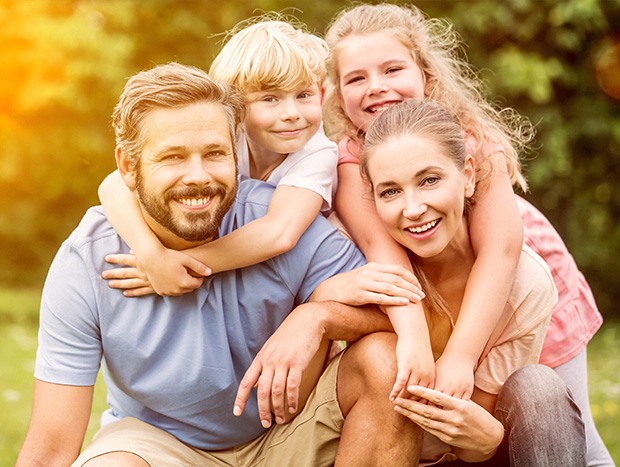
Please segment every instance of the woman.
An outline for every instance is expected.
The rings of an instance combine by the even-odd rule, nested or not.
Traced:
[[[408,386],[409,397],[393,397],[396,410],[420,426],[426,433],[421,450],[423,462],[478,462],[488,460],[491,464],[506,465],[509,460],[512,465],[585,465],[585,435],[579,411],[564,385],[554,372],[541,365],[530,365],[538,360],[551,314],[557,302],[557,293],[550,273],[543,260],[524,244],[507,303],[476,367],[473,393],[470,400],[457,398],[423,386]],[[463,130],[444,109],[429,100],[412,99],[385,110],[367,129],[361,172],[369,182],[380,219],[388,232],[405,249],[428,297],[423,301],[434,357],[440,356],[457,321],[468,278],[475,260],[469,232],[468,213],[475,200],[475,165],[473,157],[467,154]]]

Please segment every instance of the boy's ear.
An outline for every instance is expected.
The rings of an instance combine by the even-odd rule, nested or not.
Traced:
[[[120,147],[116,147],[115,154],[116,161],[119,172],[129,189],[132,190],[136,187],[136,169],[132,167],[131,161],[124,150]]]
[[[467,154],[465,162],[464,174],[465,182],[465,197],[468,198],[472,197],[475,191],[476,180],[475,179],[475,162],[473,157],[471,154]]]
[[[321,99],[320,101],[322,107],[324,104],[325,97],[326,93],[326,87],[327,86],[323,85],[320,90],[321,94]]]

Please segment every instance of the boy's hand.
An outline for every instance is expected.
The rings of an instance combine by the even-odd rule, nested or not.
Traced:
[[[458,356],[449,355],[445,353],[437,360],[435,367],[435,389],[445,394],[456,398],[468,400],[472,395],[474,387],[474,371],[470,364],[459,359]]]
[[[435,379],[435,364],[430,346],[422,345],[417,341],[407,336],[399,336],[396,351],[397,356],[398,372],[395,384],[390,394],[390,400],[394,401],[398,397],[410,397],[406,389],[409,386],[423,386],[429,388],[433,388]]]
[[[124,296],[135,297],[155,293],[164,296],[177,296],[194,290],[202,285],[205,276],[210,274],[210,270],[204,265],[190,256],[179,251],[164,248],[157,254],[157,259],[152,266],[140,263],[134,254],[115,254],[106,256],[106,261],[112,264],[120,265],[124,267],[104,271],[102,277],[110,282],[110,287],[124,290]]]

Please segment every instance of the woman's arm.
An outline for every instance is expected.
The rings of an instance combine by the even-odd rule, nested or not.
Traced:
[[[266,215],[251,222],[218,239],[203,245],[184,251],[198,260],[208,265],[213,272],[217,272],[240,268],[259,263],[291,250],[319,213],[324,199],[312,190],[293,186],[279,185],[275,190],[270,201]]]
[[[481,354],[505,307],[514,280],[523,242],[523,230],[521,218],[502,153],[495,153],[490,162],[494,168],[488,179],[481,182],[478,188],[480,194],[472,210],[470,220],[470,236],[476,259],[468,279],[457,322],[443,354],[437,362],[437,376],[435,388],[451,395],[467,398],[471,393],[473,386],[473,371]],[[460,373],[463,377],[454,377]]]

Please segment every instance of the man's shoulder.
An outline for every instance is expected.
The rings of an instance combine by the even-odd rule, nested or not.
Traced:
[[[93,206],[88,209],[77,226],[67,238],[66,242],[78,247],[104,239],[112,237],[117,237],[118,235],[109,222],[102,207],[103,206]]]

